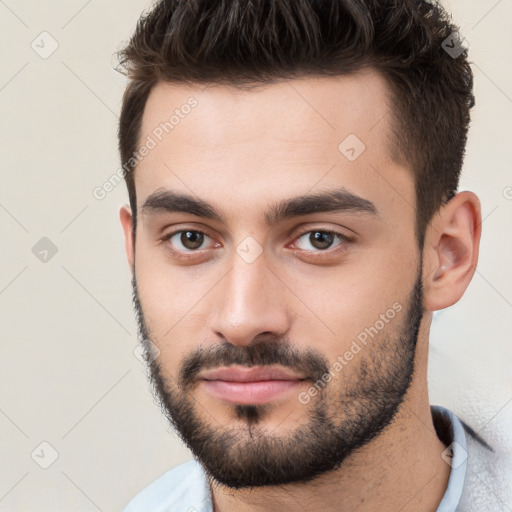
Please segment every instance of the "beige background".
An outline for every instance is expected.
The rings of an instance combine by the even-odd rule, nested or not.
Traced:
[[[131,304],[131,288],[117,211],[128,195],[122,182],[101,201],[93,197],[93,188],[100,186],[119,168],[116,133],[124,78],[112,69],[116,48],[129,36],[141,11],[150,4],[145,0],[0,0],[0,41],[2,49],[0,76],[0,231],[0,321],[2,341],[0,347],[0,511],[119,511],[132,495],[163,472],[190,457],[153,403],[143,365],[135,358],[136,326]],[[477,413],[475,429],[489,435],[504,429],[512,416],[512,171],[512,76],[510,58],[512,43],[512,0],[452,0],[446,3],[469,43],[474,67],[477,105],[474,110],[462,188],[477,191],[483,203],[484,229],[480,262],[474,281],[461,303],[435,316],[430,370],[432,402],[447,405],[464,418],[475,417],[475,401],[486,397],[487,405]],[[51,240],[58,252],[43,262],[32,253],[46,249],[43,236]],[[53,43],[57,50],[47,57]]]

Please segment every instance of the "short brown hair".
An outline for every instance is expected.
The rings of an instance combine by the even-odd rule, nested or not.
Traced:
[[[411,0],[160,0],[139,19],[135,32],[128,43],[119,53],[120,70],[128,76],[129,82],[123,97],[119,127],[119,149],[122,162],[127,163],[137,149],[144,109],[150,91],[158,81],[174,83],[211,83],[245,87],[307,76],[336,76],[350,74],[366,67],[379,71],[389,82],[394,109],[391,117],[394,142],[392,152],[397,159],[408,163],[414,175],[416,194],[416,233],[421,248],[426,227],[436,211],[456,193],[462,166],[470,117],[469,112],[474,103],[472,73],[456,27],[437,1]],[[136,225],[136,194],[134,180],[135,164],[124,169],[134,221],[134,238]],[[449,47],[460,51],[449,53]]]

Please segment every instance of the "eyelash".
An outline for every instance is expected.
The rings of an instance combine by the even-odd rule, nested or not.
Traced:
[[[340,242],[335,249],[331,249],[312,251],[301,249],[297,249],[303,253],[308,253],[311,260],[326,254],[331,255],[340,253],[345,251],[347,243],[353,242],[353,239],[342,233],[329,229],[320,228],[310,229],[300,232],[294,235],[294,241],[299,239],[309,233],[320,232],[326,234],[334,235]],[[198,253],[204,249],[191,250],[184,252],[176,249],[169,243],[165,243],[166,250],[175,258],[179,260],[187,260],[195,257]],[[162,241],[169,242],[171,238],[177,234],[188,231],[201,234],[206,236],[212,238],[207,232],[199,229],[193,229],[181,228],[183,229],[176,230],[164,236]]]

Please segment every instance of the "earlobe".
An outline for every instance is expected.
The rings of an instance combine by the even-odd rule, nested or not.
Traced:
[[[470,192],[462,192],[457,195],[437,213],[426,233],[424,255],[424,266],[426,273],[424,277],[424,306],[427,310],[434,311],[451,306],[461,298],[468,286],[474,274],[478,259],[478,254],[481,230],[481,218],[480,203],[476,195]]]
[[[133,222],[131,209],[129,205],[123,205],[120,209],[119,213],[120,217],[120,220],[124,234],[125,246],[125,250],[129,266],[130,266],[130,271],[133,271],[134,267],[134,257],[133,234]]]

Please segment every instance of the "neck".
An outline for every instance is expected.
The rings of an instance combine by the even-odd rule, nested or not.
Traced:
[[[417,512],[435,512],[445,492],[451,468],[440,455],[446,447],[436,435],[430,410],[426,380],[426,367],[419,369],[402,405],[389,428],[368,444],[350,455],[339,469],[321,476],[310,482],[280,486],[235,490],[218,485],[212,486],[212,496],[215,512],[284,512],[300,510],[342,511],[377,510],[381,512],[395,512],[399,510],[413,510]],[[423,360],[424,354],[418,354],[417,360]],[[417,350],[424,351],[420,345]]]

